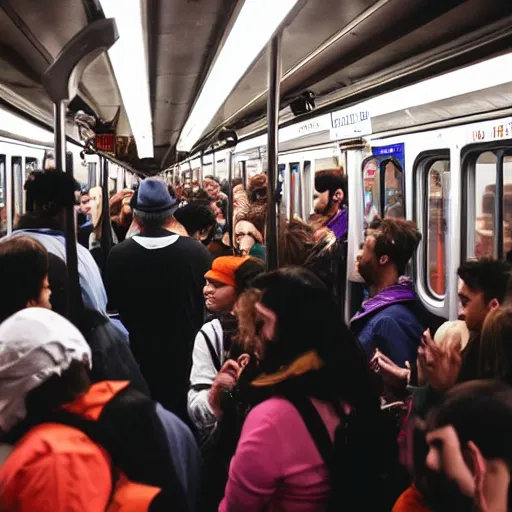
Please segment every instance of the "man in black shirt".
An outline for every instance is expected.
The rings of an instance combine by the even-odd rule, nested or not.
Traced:
[[[154,399],[188,422],[186,408],[192,349],[195,335],[202,325],[204,318],[204,304],[202,292],[205,283],[204,274],[211,268],[211,257],[207,249],[197,240],[177,234],[182,228],[173,217],[178,205],[177,200],[171,197],[165,184],[157,179],[151,177],[141,183],[134,202],[134,217],[140,229],[139,234],[113,247],[108,258],[105,279],[110,308],[117,309],[130,335],[130,344]]]

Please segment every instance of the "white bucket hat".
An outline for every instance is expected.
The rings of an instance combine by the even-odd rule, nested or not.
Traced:
[[[7,432],[26,416],[25,398],[30,391],[38,387],[53,375],[59,375],[68,368],[73,360],[83,362],[91,366],[92,357],[90,348],[80,331],[65,318],[50,310],[41,308],[28,308],[16,313],[0,324],[0,431]]]

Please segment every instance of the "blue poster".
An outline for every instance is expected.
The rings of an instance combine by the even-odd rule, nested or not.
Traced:
[[[395,158],[399,162],[401,167],[405,171],[404,147],[404,143],[398,143],[393,145],[374,147],[372,147],[372,154],[381,162],[389,158]]]

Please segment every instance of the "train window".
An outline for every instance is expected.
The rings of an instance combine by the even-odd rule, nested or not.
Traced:
[[[475,207],[474,228],[475,232],[474,243],[474,247],[470,249],[475,257],[494,257],[495,207],[497,158],[495,154],[491,152],[486,152],[479,155],[476,161],[475,168],[475,174],[474,201]]]
[[[97,174],[96,170],[97,164],[96,162],[88,162],[87,166],[88,168],[88,179],[87,188],[89,189],[95,187],[97,184]]]
[[[26,157],[25,162],[26,175],[28,176],[29,173],[33,171],[38,169],[38,162],[37,158],[30,157]]]
[[[449,160],[435,160],[428,166],[427,183],[427,232],[425,253],[426,257],[427,283],[429,289],[437,298],[442,298],[446,292],[446,273],[445,269],[446,253],[445,239],[447,228],[448,204],[450,184]]]
[[[504,189],[503,204],[503,254],[505,255],[512,250],[512,155],[506,155],[503,159],[503,185]]]
[[[303,171],[301,181],[302,186],[303,206],[303,220],[307,221],[309,217],[313,211],[313,197],[311,169],[311,161],[304,161],[303,166]]]
[[[365,162],[363,169],[364,191],[363,203],[364,207],[364,227],[367,228],[375,218],[380,215],[380,184],[379,163],[377,159],[371,158]]]
[[[324,158],[318,159],[315,160],[315,172],[317,172],[323,170],[335,169],[339,167],[339,162],[337,158],[333,156],[333,157]]]
[[[384,198],[384,217],[405,217],[403,187],[403,173],[393,158],[382,163],[382,167],[384,167],[384,187],[385,191]]]
[[[19,217],[21,215],[24,213],[23,206],[23,200],[24,190],[23,188],[25,179],[23,170],[22,161],[22,157],[15,156],[17,157],[12,157],[12,171],[14,191],[14,225],[16,225]]]
[[[290,185],[291,189],[290,194],[290,218],[297,216],[302,218],[301,197],[301,190],[300,167],[300,163],[290,163]]]

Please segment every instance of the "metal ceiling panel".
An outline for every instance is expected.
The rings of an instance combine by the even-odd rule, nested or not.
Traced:
[[[51,57],[55,58],[67,42],[77,33],[88,24],[83,5],[82,0],[67,0],[63,1],[47,0],[43,1],[25,0],[10,0],[10,2],[3,1],[2,4],[9,3],[16,13],[23,21],[31,32],[44,47]]]
[[[461,37],[468,37],[468,47],[471,47],[471,37],[479,30],[512,14],[512,3],[499,0],[476,0],[437,2],[426,0],[405,1],[401,0],[381,0],[376,3],[322,0],[311,0],[284,30],[282,43],[283,75],[281,86],[282,108],[306,89],[313,91],[317,97],[317,105],[322,104],[323,99],[353,86],[407,60],[421,59],[424,54]],[[262,55],[212,121],[204,135],[206,140],[222,126],[237,130],[239,135],[254,130],[253,126],[264,126],[266,109],[266,55]],[[373,95],[425,78],[419,73],[410,72],[406,80],[398,73],[380,87],[378,83],[368,90]],[[300,37],[309,31],[323,35],[325,43],[322,53],[306,47],[308,40]],[[483,56],[476,51],[465,59],[456,58],[442,62],[437,72],[455,68]],[[510,37],[500,41],[500,45],[489,45],[489,55],[498,48],[502,50],[510,45]],[[290,48],[295,56],[306,57],[303,64],[291,72],[294,65],[290,55]],[[342,20],[339,16],[350,5],[352,20]],[[281,115],[291,120],[287,109]],[[360,99],[364,96],[364,91],[359,91]],[[329,108],[334,108],[337,103],[332,103]],[[431,74],[436,72],[432,65]]]
[[[176,143],[180,132],[192,107],[218,45],[230,20],[233,10],[237,4],[237,0],[215,0],[201,1],[173,0],[158,0],[153,7],[153,19],[150,27],[153,44],[151,49],[154,62],[151,80],[153,84],[153,122],[156,151],[154,156],[161,160]]]

